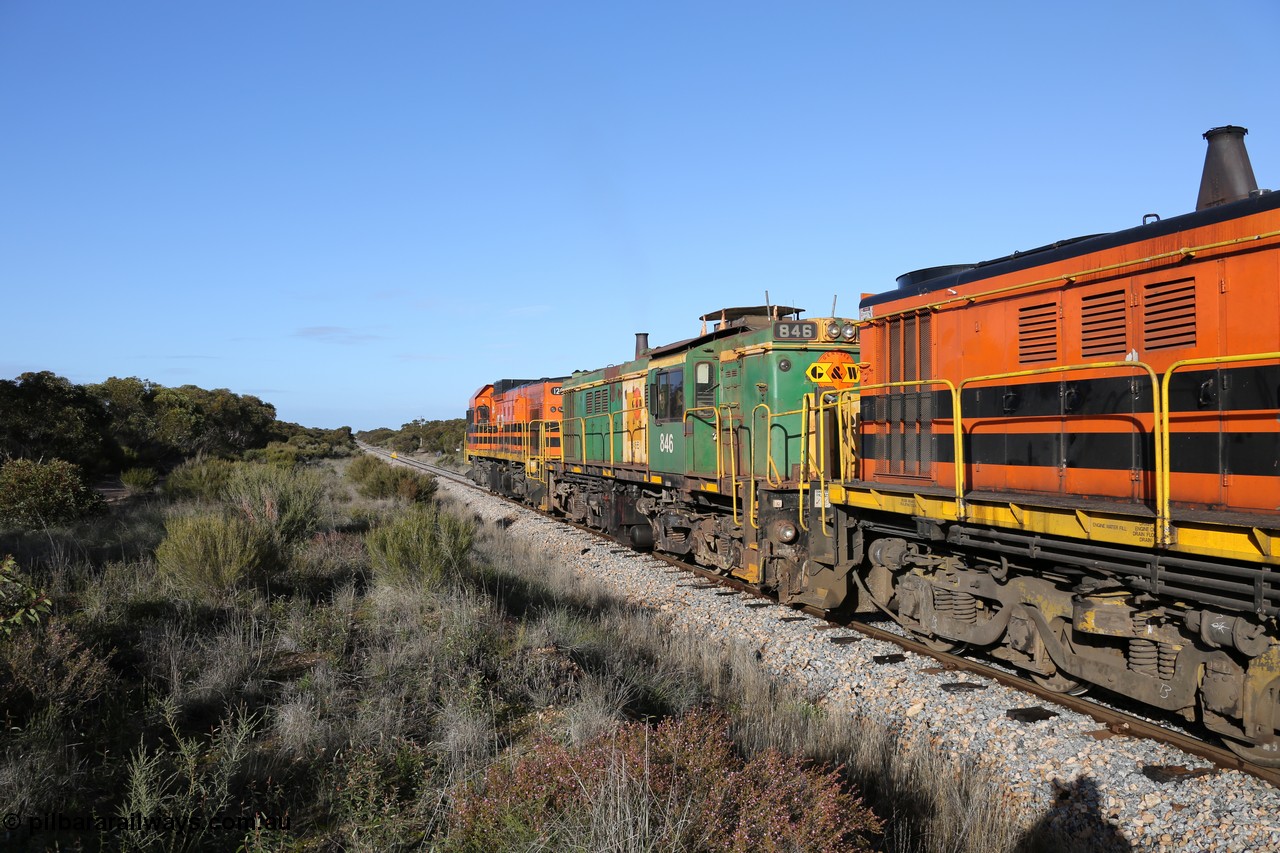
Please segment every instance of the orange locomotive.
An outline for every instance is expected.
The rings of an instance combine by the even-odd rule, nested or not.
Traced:
[[[1204,723],[1249,758],[1280,765],[1280,387],[1280,195],[1257,190],[1239,127],[1212,129],[1197,212],[1128,230],[1059,243],[984,264],[924,270],[901,277],[898,289],[862,301],[862,384],[857,427],[844,448],[847,478],[829,489],[839,530],[863,596],[936,645],[974,644],[1028,671],[1046,686],[1075,693],[1095,684]]]
[[[466,418],[466,452],[472,463],[468,477],[496,492],[518,496],[540,507],[545,503],[547,466],[561,459],[561,385],[564,378],[544,378],[536,380],[503,380],[479,388],[469,402]]]

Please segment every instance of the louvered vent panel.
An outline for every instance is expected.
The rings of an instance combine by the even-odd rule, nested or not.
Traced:
[[[1126,325],[1126,295],[1123,289],[1106,293],[1090,295],[1083,298],[1081,307],[1082,355],[1086,358],[1099,358],[1124,354],[1128,352]]]
[[[1192,347],[1196,345],[1196,318],[1195,285],[1193,278],[1179,281],[1147,285],[1144,290],[1143,340],[1145,349],[1160,349],[1180,347]]]
[[[1022,307],[1019,311],[1018,331],[1019,361],[1025,363],[1052,361],[1058,359],[1058,340],[1057,307],[1054,302]]]

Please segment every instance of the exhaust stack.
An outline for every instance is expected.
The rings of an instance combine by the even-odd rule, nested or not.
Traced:
[[[635,358],[639,359],[649,350],[648,333],[636,333]]]
[[[1208,146],[1196,208],[1198,210],[1248,198],[1259,190],[1243,139],[1247,132],[1246,128],[1229,125],[1211,129],[1203,134]]]

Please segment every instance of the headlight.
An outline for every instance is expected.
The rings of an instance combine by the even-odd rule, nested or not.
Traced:
[[[839,323],[833,321],[826,326],[826,336],[831,339],[837,339],[840,335],[840,327]]]
[[[795,524],[789,521],[779,520],[772,525],[771,531],[775,540],[785,544],[789,544],[795,541],[798,536],[798,530]]]
[[[845,340],[852,340],[856,333],[856,327],[851,323],[847,323],[842,326],[841,333]]]

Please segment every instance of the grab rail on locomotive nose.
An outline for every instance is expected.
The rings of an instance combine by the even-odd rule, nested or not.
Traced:
[[[821,415],[826,409],[827,405],[820,391],[802,396],[801,418],[800,477],[797,485],[799,501],[798,512],[798,522],[801,529],[808,532],[809,528],[804,521],[805,507],[804,492],[807,487],[812,493],[811,478],[812,473],[817,473],[819,493],[824,496],[820,508],[820,527],[825,532],[827,523],[826,511],[829,501],[825,492],[825,480],[821,462],[815,465],[808,457],[809,437],[812,432],[818,445],[817,454],[819,460],[825,460],[824,421]],[[817,416],[815,417],[811,398],[816,401]]]
[[[1155,492],[1154,499],[1156,515],[1153,538],[1158,545],[1168,545],[1168,487],[1167,438],[1161,440],[1161,432],[1167,432],[1167,423],[1161,418],[1164,408],[1161,395],[1155,392],[1162,386],[1155,370],[1148,363],[1137,361],[1111,361],[1082,364],[1063,365],[1020,371],[967,378],[960,382],[955,401],[956,424],[963,424],[958,392],[968,385],[981,382],[1090,370],[1105,370],[1114,368],[1145,371],[1152,384],[1153,408],[1154,468]]]
[[[1162,445],[1163,457],[1166,461],[1162,474],[1163,500],[1160,505],[1159,516],[1161,523],[1161,544],[1173,544],[1174,534],[1171,516],[1171,415],[1169,407],[1169,396],[1172,377],[1178,371],[1186,367],[1257,361],[1280,360],[1280,351],[1259,353],[1186,359],[1175,362],[1164,373],[1160,386],[1160,406],[1164,416],[1164,420],[1157,444]]]
[[[771,440],[774,415],[769,405],[765,403],[760,403],[753,408],[751,418],[752,449],[751,474],[755,478],[755,430],[756,412],[762,408],[765,410],[765,463],[763,475],[768,484],[775,487],[781,486],[783,478],[773,461]],[[770,474],[770,468],[776,476],[776,482]]]
[[[953,451],[955,462],[955,486],[956,512],[958,518],[964,518],[966,513],[964,495],[965,489],[963,443],[963,425],[958,387],[948,379],[942,378],[860,385],[859,389],[841,392],[841,399],[846,395],[858,394],[860,399],[865,392],[870,390],[944,385],[950,393],[952,400],[953,416]],[[843,469],[843,458],[841,464]]]
[[[530,470],[530,465],[534,464],[533,471],[538,474],[536,481],[546,485],[547,481],[546,466],[547,451],[549,444],[549,435],[553,426],[559,431],[560,422],[556,420],[544,419],[533,419],[528,424],[528,432],[525,443],[526,455],[524,462],[527,475]],[[535,424],[538,441],[537,454],[533,452],[533,439],[535,431]]]

